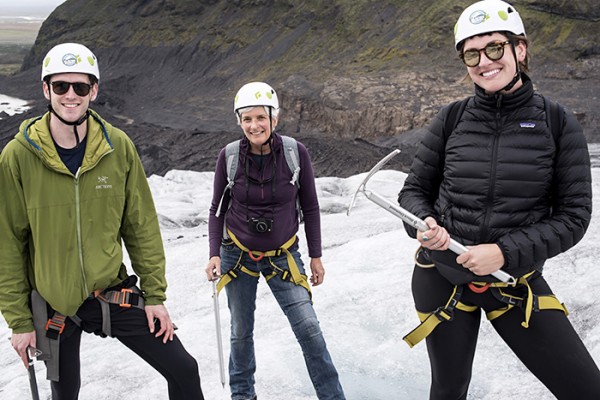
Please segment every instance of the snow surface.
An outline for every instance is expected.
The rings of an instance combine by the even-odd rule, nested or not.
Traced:
[[[316,179],[322,212],[325,283],[313,290],[314,305],[348,400],[428,399],[429,366],[424,342],[411,350],[401,338],[418,324],[410,289],[413,255],[418,243],[406,235],[399,220],[360,195],[350,217],[345,214],[351,197],[367,173],[345,179],[330,177]],[[206,279],[204,271],[208,256],[207,220],[212,188],[213,173],[173,170],[163,177],[153,176],[149,179],[159,214],[168,263],[168,309],[179,328],[178,335],[188,350],[198,360],[205,399],[229,399],[228,385],[223,388],[220,384],[212,298],[212,286]],[[548,261],[545,268],[545,276],[557,295],[570,309],[570,319],[596,361],[600,363],[600,306],[597,286],[600,282],[600,269],[596,268],[598,252],[600,193],[599,145],[591,145],[595,158],[593,171],[594,209],[593,220],[585,238],[573,249]],[[262,277],[258,290],[255,336],[257,364],[256,389],[260,400],[307,400],[316,398],[305,367],[300,349],[287,322]],[[84,334],[82,340],[82,378],[81,399],[122,399],[124,395],[131,399],[167,399],[166,384],[161,376],[117,341]],[[482,323],[469,399],[495,400],[552,399],[552,395],[540,384],[503,343],[484,317]],[[9,343],[10,332],[2,318],[0,322],[0,398],[7,400],[31,398],[27,373]],[[404,173],[385,169],[376,174],[368,184],[368,188],[394,201],[406,177]],[[220,297],[225,359],[229,348],[229,317],[224,291]],[[37,362],[36,369],[41,399],[51,399],[43,363]]]
[[[1,114],[5,113],[9,116],[13,116],[16,114],[20,114],[26,111],[30,108],[27,101],[12,97],[0,94],[0,119],[2,119]]]

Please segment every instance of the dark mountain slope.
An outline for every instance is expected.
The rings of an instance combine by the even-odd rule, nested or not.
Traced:
[[[442,105],[471,92],[470,86],[457,83],[465,71],[452,49],[452,27],[459,13],[471,1],[425,0],[419,2],[350,0],[315,1],[267,0],[102,0],[67,0],[46,20],[20,74],[9,79],[0,79],[4,93],[28,99],[42,99],[37,81],[42,57],[53,44],[66,41],[82,42],[92,48],[101,62],[101,93],[94,108],[134,137],[149,173],[163,173],[172,168],[201,170],[212,169],[219,147],[240,134],[231,110],[234,93],[247,80],[265,80],[277,88],[282,104],[282,132],[298,137],[310,146],[319,175],[349,175],[368,169],[374,161],[388,152],[391,145],[405,148],[403,164],[408,163],[420,129]],[[598,141],[600,130],[597,118],[599,78],[599,12],[593,1],[527,0],[516,3],[525,20],[532,43],[534,79],[541,91],[548,93],[577,112],[590,140]],[[0,121],[3,142],[10,127],[12,137],[15,121]],[[43,112],[41,100],[32,113]],[[402,134],[417,129],[413,135]]]

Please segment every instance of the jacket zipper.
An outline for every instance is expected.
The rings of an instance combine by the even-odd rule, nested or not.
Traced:
[[[496,102],[496,128],[493,137],[493,142],[491,162],[491,167],[489,181],[489,186],[487,196],[486,213],[481,228],[479,241],[482,242],[486,240],[487,236],[488,226],[491,216],[494,197],[494,192],[496,177],[497,163],[497,159],[499,143],[499,134],[501,126],[501,116],[500,109],[502,101],[502,95],[498,94]]]
[[[111,149],[100,156],[94,164],[85,169],[79,168],[76,173],[74,181],[75,183],[75,202],[77,239],[78,241],[78,254],[83,283],[83,293],[85,297],[89,296],[87,281],[85,270],[83,255],[82,225],[81,219],[80,196],[80,191],[79,180],[82,174],[94,168],[106,155],[110,154],[113,150]]]
[[[75,185],[75,200],[76,222],[77,238],[78,244],[77,244],[80,267],[81,272],[83,281],[83,293],[86,298],[89,295],[87,287],[87,280],[84,266],[83,255],[82,233],[81,230],[81,220],[80,197],[80,191],[79,180],[81,169],[80,167],[77,172],[74,179]]]

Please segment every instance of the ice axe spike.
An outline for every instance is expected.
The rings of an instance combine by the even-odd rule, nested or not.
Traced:
[[[358,193],[362,193],[370,200],[421,232],[427,231],[429,227],[424,221],[398,205],[393,203],[376,193],[366,189],[366,185],[370,178],[383,167],[386,163],[401,151],[396,149],[389,154],[377,163],[369,172],[357,189],[350,203],[346,215],[350,215],[351,210],[355,203]],[[501,270],[490,274],[501,281],[512,285],[516,285],[516,279],[509,274]],[[468,251],[466,247],[451,238],[449,249],[458,255]]]

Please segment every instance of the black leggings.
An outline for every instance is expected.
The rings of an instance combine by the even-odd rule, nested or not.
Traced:
[[[185,349],[182,344],[176,336],[165,344],[162,343],[163,337],[156,338],[153,334],[149,332],[145,312],[137,308],[121,308],[117,305],[110,304],[111,310],[112,333],[117,339],[147,362],[167,380],[168,386],[169,400],[204,400],[201,388],[197,362]],[[59,382],[51,381],[52,400],[76,400],[79,394],[80,384],[80,345],[82,329],[88,332],[99,333],[101,329],[101,314],[98,300],[87,300],[76,313],[82,320],[81,328],[77,327],[69,319],[67,328],[61,337],[60,349]],[[155,332],[159,329],[157,325]]]
[[[516,307],[491,322],[494,328],[515,354],[534,375],[560,400],[597,400],[600,394],[600,371],[566,316],[562,311],[546,310],[532,313],[528,328],[523,328],[524,313]],[[432,377],[430,400],[466,400],[472,371],[472,365],[477,342],[480,320],[480,310],[473,312],[465,312],[455,309],[453,321],[442,323],[427,337],[426,341],[431,367]],[[421,268],[416,266],[413,274],[412,289],[417,310],[421,312],[431,312],[447,303],[452,293],[454,286],[439,274],[435,268]],[[495,298],[489,290],[481,294],[476,294],[465,287],[461,300],[465,304],[478,306],[487,311],[498,309],[506,306]],[[552,294],[551,290],[541,275],[529,282],[534,294]],[[521,289],[512,289],[514,294],[522,296]]]

